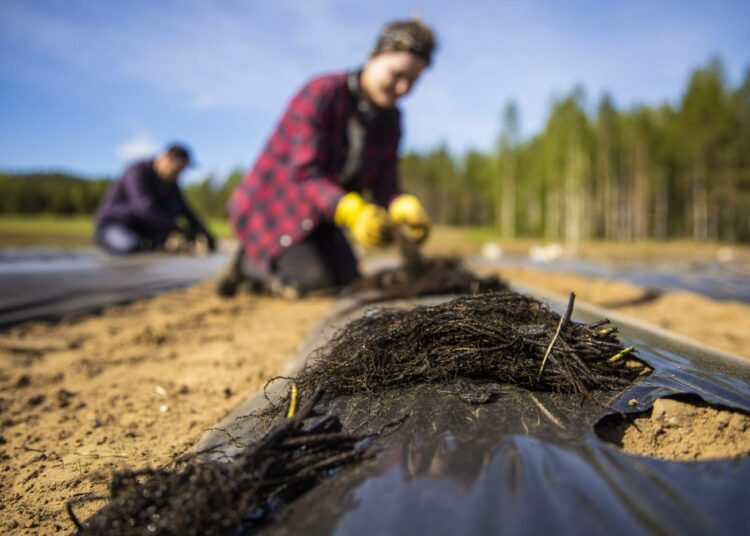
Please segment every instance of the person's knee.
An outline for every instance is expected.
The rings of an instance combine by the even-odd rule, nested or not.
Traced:
[[[134,253],[140,250],[140,237],[132,231],[122,226],[106,225],[96,231],[96,240],[101,247],[110,253],[120,255]]]
[[[287,262],[277,273],[282,284],[296,290],[298,294],[303,295],[313,291],[332,287],[335,283],[332,276],[323,263],[317,262],[308,262],[306,263],[301,263],[291,266]]]
[[[280,279],[282,284],[293,287],[299,294],[303,295],[309,292],[333,287],[336,283],[334,276],[325,263],[315,251],[304,251],[302,247],[297,251],[291,251],[279,258],[276,263],[275,275]]]
[[[298,271],[297,280],[295,285],[298,291],[303,295],[315,290],[330,288],[334,286],[335,282],[329,270],[321,263],[313,263]]]

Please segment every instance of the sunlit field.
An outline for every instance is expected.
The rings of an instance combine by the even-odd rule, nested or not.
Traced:
[[[91,238],[93,234],[93,219],[88,216],[77,216],[37,215],[33,216],[11,215],[2,215],[0,219],[0,247],[86,247],[91,245]],[[210,228],[218,237],[227,238],[232,235],[228,223],[219,219],[207,220]]]

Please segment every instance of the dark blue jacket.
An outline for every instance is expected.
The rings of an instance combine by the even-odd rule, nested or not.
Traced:
[[[191,234],[204,233],[210,235],[203,224],[187,205],[176,183],[168,183],[160,179],[154,170],[152,159],[136,162],[127,168],[120,179],[113,184],[103,199],[97,211],[95,218],[97,228],[109,222],[123,223],[146,236],[164,236],[170,232],[178,230],[178,218],[183,217],[189,222]]]

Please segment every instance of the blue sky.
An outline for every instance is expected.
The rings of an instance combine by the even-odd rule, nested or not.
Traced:
[[[205,0],[59,0],[2,0],[0,7],[0,169],[62,169],[90,175],[115,175],[128,160],[153,152],[172,140],[183,140],[192,146],[201,166],[193,175],[222,174],[237,166],[250,166],[288,99],[305,80],[317,73],[354,67],[362,62],[383,22],[417,13],[437,30],[440,46],[434,65],[403,104],[405,124],[404,148],[428,148],[445,141],[454,151],[491,146],[498,132],[501,107],[511,98],[520,105],[522,130],[527,136],[542,128],[552,98],[581,83],[592,105],[607,90],[619,106],[678,100],[691,70],[717,54],[724,60],[731,83],[738,84],[750,62],[750,1],[523,1],[293,0],[259,1]]]

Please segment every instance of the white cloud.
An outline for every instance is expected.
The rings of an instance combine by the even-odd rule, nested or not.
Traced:
[[[119,159],[123,161],[127,161],[147,157],[152,155],[158,151],[159,147],[151,135],[145,132],[137,133],[127,140],[116,146],[116,154]]]

